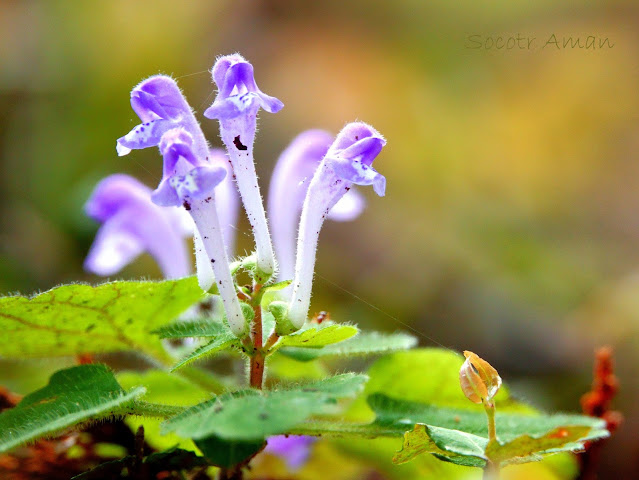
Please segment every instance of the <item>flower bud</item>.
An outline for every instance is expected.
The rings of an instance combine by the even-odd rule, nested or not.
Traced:
[[[460,370],[460,382],[462,391],[469,400],[477,404],[491,402],[501,386],[501,379],[497,371],[487,362],[474,353],[469,351],[464,351],[464,355],[466,359]]]

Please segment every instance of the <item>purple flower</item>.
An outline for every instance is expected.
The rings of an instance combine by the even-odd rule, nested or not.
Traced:
[[[208,198],[215,187],[222,182],[228,172],[224,167],[217,165],[212,165],[208,158],[197,157],[193,150],[193,137],[182,126],[165,132],[160,141],[159,148],[164,158],[163,177],[158,188],[152,193],[151,198],[154,203],[161,206],[175,206],[184,205],[189,211],[189,203],[194,200],[202,201]]]
[[[208,263],[212,268],[230,328],[238,337],[248,333],[248,326],[236,294],[234,281],[231,275],[226,251],[216,208],[215,189],[227,175],[225,167],[213,164],[209,159],[209,149],[205,138],[190,108],[173,79],[159,74],[142,82],[131,92],[131,105],[143,123],[116,142],[119,155],[125,155],[132,149],[158,145],[164,160],[162,181],[151,197],[155,205],[170,206],[183,205],[194,221],[197,231],[195,238],[199,284],[204,288],[210,288],[212,279],[209,269],[203,266]],[[202,261],[204,251],[209,261]]]
[[[123,137],[117,140],[116,149],[120,156],[126,155],[133,149],[141,149],[159,145],[161,138],[167,131],[177,127],[183,127],[194,139],[193,150],[196,156],[203,159],[207,156],[208,152],[207,142],[196,120],[190,107],[173,79],[164,75],[157,75],[144,80],[131,91],[131,106],[142,122]]]
[[[164,158],[164,175],[159,187],[152,193],[152,202],[162,205],[183,205],[192,217],[197,229],[197,234],[195,238],[196,254],[200,257],[196,265],[202,266],[202,252],[206,253],[209,265],[213,268],[215,280],[224,305],[228,323],[232,331],[239,337],[248,333],[248,326],[235,291],[235,285],[231,274],[216,206],[215,189],[226,176],[226,169],[220,165],[216,166],[196,156],[192,149],[192,138],[182,127],[165,132],[160,142],[160,150]],[[211,279],[207,268],[201,269],[200,286],[206,286]]]
[[[271,113],[279,111],[283,106],[280,101],[261,92],[255,82],[252,65],[239,55],[235,54],[219,58],[211,71],[213,79],[218,88],[218,93],[212,106],[203,113],[205,117],[219,120],[221,137],[227,149],[245,209],[255,236],[256,248],[256,265],[255,279],[259,283],[264,283],[272,276],[275,266],[273,251],[260,191],[255,170],[253,155],[253,146],[256,129],[257,113],[260,107]]]
[[[283,103],[276,98],[264,94],[257,86],[254,76],[253,66],[238,54],[219,57],[211,71],[212,77],[218,88],[218,94],[213,104],[204,114],[207,118],[216,119],[232,119],[250,112],[254,116],[260,107],[271,113],[275,113],[282,109]]]
[[[372,163],[387,141],[372,127],[359,121],[345,126],[335,139],[315,173],[309,185],[302,210],[298,236],[295,272],[292,295],[286,316],[282,315],[281,306],[274,305],[273,308],[281,308],[276,317],[278,321],[278,332],[283,333],[297,330],[302,327],[307,318],[310,302],[316,252],[319,233],[324,220],[333,207],[351,188],[353,184],[362,185],[372,185],[379,197],[385,194],[386,178],[372,168]]]
[[[267,445],[264,451],[267,453],[278,456],[284,460],[288,466],[289,470],[294,471],[300,469],[307,461],[310,454],[310,446],[318,439],[308,436],[295,436],[291,435],[287,436],[282,435],[271,437],[267,440]]]
[[[333,140],[333,136],[324,130],[308,130],[298,135],[281,154],[271,178],[268,201],[268,213],[279,270],[278,275],[280,280],[292,279],[294,272],[296,231],[303,202],[311,179]],[[355,219],[363,211],[365,204],[364,198],[353,188],[329,211],[328,219],[340,221],[347,221]]]
[[[141,183],[134,178],[123,174],[115,174],[104,179],[97,185],[84,207],[87,215],[102,223],[84,264],[85,269],[99,275],[106,276],[116,273],[142,253],[146,251],[154,257],[166,278],[180,278],[190,274],[190,261],[184,239],[193,233],[193,224],[191,219],[180,210],[173,208],[161,208],[153,204],[150,199],[151,189]]]

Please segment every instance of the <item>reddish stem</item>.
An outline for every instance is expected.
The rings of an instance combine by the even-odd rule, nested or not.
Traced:
[[[251,333],[254,350],[250,363],[250,386],[253,388],[262,389],[263,384],[264,368],[265,360],[262,347],[263,347],[263,333],[261,307],[259,304],[253,306],[255,314],[252,326]],[[253,298],[258,293],[261,287],[261,284],[256,284],[253,289]]]

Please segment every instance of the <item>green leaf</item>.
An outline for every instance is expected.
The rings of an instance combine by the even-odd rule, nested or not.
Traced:
[[[401,400],[377,393],[368,398],[369,404],[376,414],[377,418],[373,425],[382,426],[391,436],[393,431],[398,432],[406,429],[406,425],[423,424],[456,430],[488,438],[488,433],[486,417],[483,411],[455,409]],[[603,420],[589,416],[566,414],[543,415],[537,414],[502,413],[498,410],[496,417],[497,436],[500,441],[509,442],[524,434],[539,436],[545,435],[557,427],[574,426],[586,426],[588,434],[583,437],[584,441],[608,436]]]
[[[403,447],[393,458],[393,462],[397,464],[406,463],[421,454],[428,453],[460,465],[476,467],[484,467],[486,458],[484,452],[488,442],[485,438],[455,430],[446,429],[420,424],[416,424],[413,430],[405,433]]]
[[[396,333],[390,334],[375,332],[360,332],[359,334],[339,343],[312,350],[306,348],[304,349],[292,345],[282,349],[281,353],[299,361],[306,361],[313,360],[320,357],[333,356],[352,356],[376,354],[382,354],[397,350],[405,350],[414,347],[417,343],[417,339],[409,334],[403,333]]]
[[[369,397],[369,403],[376,415],[376,420],[368,424],[325,422],[309,423],[293,431],[297,434],[315,434],[370,438],[381,437],[404,437],[404,446],[394,459],[399,463],[407,462],[421,453],[431,453],[443,459],[460,465],[482,466],[483,458],[490,457],[484,450],[488,443],[487,419],[483,412],[447,408],[433,405],[408,402],[377,393]],[[543,454],[582,449],[584,442],[609,436],[603,420],[592,417],[566,414],[548,415],[529,415],[514,413],[496,414],[497,436],[502,444],[491,448],[499,461],[505,464],[536,460]],[[417,427],[405,434],[413,425]],[[537,451],[531,450],[538,447]]]
[[[413,430],[405,433],[402,449],[393,457],[393,462],[399,464],[407,462],[423,453],[431,453],[442,459],[461,465],[480,467],[484,467],[487,459],[500,466],[541,460],[544,454],[557,453],[562,451],[571,452],[583,449],[584,439],[590,437],[591,426],[568,426],[558,427],[540,435],[522,435],[509,442],[489,442],[487,438],[456,430],[417,424]]]
[[[211,400],[192,407],[183,413],[166,421],[163,425],[164,432],[173,431],[184,437],[201,439],[214,435],[224,440],[251,441],[261,440],[269,436],[286,432],[312,415],[329,412],[339,398],[354,397],[362,388],[367,378],[363,375],[344,374],[319,381],[301,385],[297,385],[271,391],[245,390],[221,395]]]
[[[291,381],[298,381],[304,379],[315,380],[327,377],[329,373],[328,369],[324,366],[322,362],[301,362],[284,355],[272,355],[267,358],[267,365],[269,378],[273,377]]]
[[[151,332],[163,339],[170,338],[208,337],[216,337],[230,331],[227,325],[209,318],[190,321],[179,321],[164,326]]]
[[[26,396],[16,407],[6,410],[0,414],[0,452],[45,436],[51,436],[69,427],[84,421],[98,419],[120,414],[127,411],[127,406],[144,393],[145,389],[139,386],[126,393],[117,382],[111,371],[104,365],[93,364],[72,367],[58,372],[51,376],[48,385]]]
[[[556,428],[542,435],[522,435],[506,443],[494,442],[489,443],[486,450],[486,454],[493,462],[502,466],[518,463],[540,460],[542,454],[556,453],[562,451],[577,451],[583,449],[583,439],[589,437],[591,426],[568,425]]]
[[[427,348],[391,354],[378,359],[368,371],[370,378],[361,397],[353,403],[346,417],[349,422],[307,422],[295,428],[292,433],[344,437],[349,440],[337,440],[340,449],[366,459],[391,476],[395,470],[390,461],[398,448],[390,439],[401,437],[419,423],[441,429],[454,430],[484,438],[487,444],[487,424],[484,409],[468,401],[459,387],[459,369],[464,361],[462,356],[450,350]],[[575,415],[542,416],[535,410],[512,399],[506,387],[502,388],[495,398],[497,405],[497,434],[500,441],[508,442],[522,435],[542,436],[561,426],[587,426],[590,432],[578,442],[607,436],[603,422],[597,419]],[[436,462],[431,455],[416,456],[410,464],[402,464],[397,478],[415,477],[419,474],[439,478],[457,478],[456,473],[460,467],[449,463],[453,457],[458,464],[464,462],[450,453],[448,457],[443,456],[448,462]],[[431,440],[441,449],[440,438],[435,435]],[[372,442],[365,439],[386,436],[389,440],[378,439]],[[538,466],[536,472],[547,472],[543,466]],[[569,463],[569,457],[563,457],[563,465]],[[431,432],[442,432],[431,428]],[[395,398],[387,396],[386,391]]]
[[[365,393],[353,405],[350,412],[352,419],[362,421],[372,421],[375,417],[374,412],[368,407],[367,397],[375,392],[385,393],[392,392],[392,397],[420,403],[479,412],[484,415],[484,408],[469,402],[461,390],[459,382],[459,371],[465,359],[462,355],[452,350],[437,348],[421,348],[407,351],[397,352],[379,358],[370,368],[368,372],[370,379],[366,386]],[[508,387],[504,385],[494,398],[498,411],[502,413],[508,412],[535,413],[534,409],[511,398]]]
[[[209,462],[218,467],[227,468],[237,465],[249,459],[260,451],[264,446],[264,440],[262,439],[255,441],[248,441],[226,440],[214,435],[194,441]]]
[[[273,350],[284,347],[310,348],[317,349],[332,344],[342,342],[358,334],[357,327],[350,325],[343,325],[327,322],[320,324],[306,324],[303,328],[292,334],[282,337]]]
[[[365,400],[374,393],[386,393],[397,398],[436,406],[475,410],[483,413],[483,408],[478,407],[467,400],[459,387],[459,370],[464,360],[461,355],[451,350],[438,348],[421,348],[386,355],[376,360],[367,373],[370,377],[364,392],[351,406],[346,417],[349,423],[343,422],[339,425],[330,425],[332,430],[355,430],[353,435],[347,433],[345,439],[335,438],[330,440],[341,451],[353,458],[360,458],[380,471],[391,480],[402,480],[409,478],[435,478],[443,480],[453,480],[468,475],[467,467],[440,461],[434,455],[422,455],[415,457],[413,461],[399,465],[392,464],[391,460],[401,445],[398,438],[406,431],[413,429],[413,424],[405,424],[401,433],[391,425],[389,435],[371,440],[363,436],[376,436],[376,432],[361,432],[359,426],[375,421],[376,415]],[[530,474],[527,478],[537,478],[569,480],[574,478],[575,463],[571,456],[561,454],[545,458],[542,463],[511,466],[510,469],[526,469]],[[507,386],[502,388],[496,397],[498,408],[501,412],[535,413],[534,409],[513,400],[509,395]],[[305,423],[302,427],[296,428],[296,432],[312,434],[310,425]],[[318,428],[327,425],[314,425]],[[316,433],[323,429],[315,428]],[[376,425],[378,429],[382,430],[382,426]],[[341,345],[353,340],[348,340]]]
[[[210,394],[202,388],[181,377],[158,370],[151,370],[143,373],[135,372],[123,372],[117,375],[118,382],[126,389],[139,385],[144,385],[147,391],[142,400],[159,404],[186,406],[191,406],[208,398]],[[181,448],[194,451],[196,447],[191,440],[174,434],[160,435],[160,425],[162,420],[148,417],[130,416],[125,419],[125,423],[130,427],[132,431],[136,432],[139,426],[143,425],[145,430],[145,441],[155,449],[164,450],[177,445]]]
[[[4,332],[0,339],[0,357],[32,357],[73,355],[83,353],[101,353],[122,350],[132,350],[144,352],[157,358],[166,359],[166,355],[159,339],[148,332],[166,324],[203,297],[195,276],[183,279],[157,282],[119,281],[96,286],[80,285],[69,285],[58,287],[30,298],[18,296],[0,298],[0,329]]]
[[[240,340],[229,330],[227,330],[208,343],[197,348],[191,353],[182,359],[170,369],[173,372],[201,358],[212,355],[226,349],[240,345]]]

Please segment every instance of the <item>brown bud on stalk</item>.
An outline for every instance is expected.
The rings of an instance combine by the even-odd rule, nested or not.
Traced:
[[[466,360],[460,370],[460,382],[462,391],[469,400],[477,404],[490,402],[496,394],[501,386],[501,379],[497,371],[487,362],[474,353],[469,351],[463,351]]]

